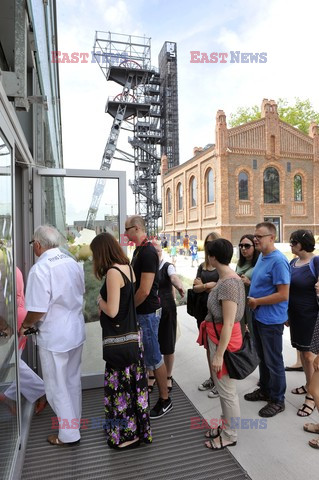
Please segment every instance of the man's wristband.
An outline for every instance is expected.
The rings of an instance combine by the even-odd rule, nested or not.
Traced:
[[[204,290],[206,290],[207,286],[206,282],[205,284],[204,282]]]

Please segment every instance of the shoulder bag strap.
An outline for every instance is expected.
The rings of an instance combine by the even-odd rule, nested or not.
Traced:
[[[134,294],[133,281],[132,269],[131,265],[129,265],[130,273],[131,289],[131,294],[132,300],[134,307],[135,310],[134,298]]]
[[[128,277],[117,267],[113,266],[111,267],[107,270],[114,269],[120,272],[121,275],[124,281],[124,283],[126,283],[128,279]]]
[[[133,311],[136,324],[138,327],[138,324],[136,310],[134,296],[134,291],[133,280],[132,269],[131,265],[129,265],[130,271],[131,289],[131,304]]]
[[[216,336],[219,342],[220,338],[220,337],[217,331],[216,325],[215,322],[213,315],[212,318],[215,331]]]
[[[319,256],[316,256],[312,257],[309,263],[309,267],[311,271],[311,272],[316,279],[316,281],[319,276],[319,270],[318,266],[319,260]],[[317,261],[314,260],[316,259]],[[317,270],[318,267],[318,272]],[[317,262],[317,266],[316,264]]]

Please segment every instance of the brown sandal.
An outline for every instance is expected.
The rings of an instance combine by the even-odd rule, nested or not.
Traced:
[[[211,439],[205,442],[206,449],[207,448],[214,450],[221,450],[227,448],[231,446],[235,446],[237,443],[237,441],[232,442],[228,444],[224,445],[222,439],[221,435],[218,436],[214,438],[216,439]],[[216,442],[215,441],[218,437],[219,439],[219,444]]]
[[[63,447],[74,446],[80,443],[80,439],[74,442],[68,442],[66,443],[59,440],[58,435],[50,435],[47,437],[47,441],[52,445],[61,446]]]
[[[310,446],[316,449],[319,449],[319,438],[317,439],[313,439],[307,443],[310,445]]]
[[[313,398],[307,395],[306,395],[305,399],[314,403],[313,407],[312,407],[306,403],[303,403],[302,407],[298,409],[297,414],[298,416],[303,417],[310,416],[314,410],[315,408],[315,403]]]
[[[318,433],[319,435],[319,424],[311,423],[306,423],[303,427],[304,431],[311,433]]]
[[[297,387],[291,390],[292,395],[293,394],[300,395],[306,395],[307,393],[307,391],[306,386],[300,386],[302,387]]]
[[[222,429],[220,425],[216,428],[214,428],[207,431],[205,435],[205,438],[210,439],[214,439],[221,435]]]

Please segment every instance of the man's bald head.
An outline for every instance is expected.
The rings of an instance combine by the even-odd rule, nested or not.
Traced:
[[[144,233],[146,230],[145,220],[140,216],[138,215],[128,216],[126,224],[128,227],[133,226],[139,227]]]

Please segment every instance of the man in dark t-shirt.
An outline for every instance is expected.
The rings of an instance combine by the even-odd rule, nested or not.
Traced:
[[[137,246],[133,254],[132,264],[136,278],[136,292],[140,288],[142,273],[150,273],[155,275],[149,294],[144,301],[144,302],[137,306],[136,307],[137,314],[146,314],[155,312],[156,310],[160,308],[160,303],[158,295],[159,282],[158,281],[158,272],[159,262],[157,253],[153,245],[146,239],[141,245]]]
[[[168,396],[167,381],[167,371],[160,350],[158,339],[158,329],[161,315],[161,311],[158,293],[158,271],[159,261],[157,253],[153,245],[147,238],[144,219],[139,216],[132,216],[127,218],[125,225],[125,236],[137,245],[133,255],[132,264],[136,278],[135,304],[138,319],[142,332],[145,365],[149,371],[153,371],[159,390],[159,399],[155,406],[151,409],[150,416],[153,419],[161,417],[170,411],[173,407],[170,397]]]

